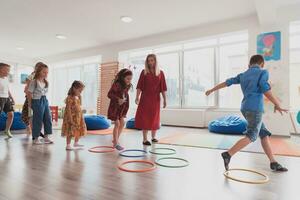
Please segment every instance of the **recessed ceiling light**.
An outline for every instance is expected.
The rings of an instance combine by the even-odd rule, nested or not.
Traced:
[[[127,16],[121,16],[120,20],[121,18],[121,22],[122,21],[126,23],[129,23],[133,21],[133,19],[131,17]]]
[[[56,37],[58,39],[60,39],[63,40],[68,38],[66,36],[61,34],[57,34]]]
[[[16,47],[17,50],[24,50],[24,48],[22,47]]]

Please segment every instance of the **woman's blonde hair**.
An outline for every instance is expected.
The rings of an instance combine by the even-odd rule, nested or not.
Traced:
[[[155,74],[157,77],[160,73],[160,70],[158,65],[157,63],[157,59],[155,54],[148,54],[145,61],[145,71],[144,69],[145,74],[150,73],[150,70],[148,62],[149,58],[153,58],[155,61]]]

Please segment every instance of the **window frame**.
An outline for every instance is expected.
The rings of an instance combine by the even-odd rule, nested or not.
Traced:
[[[179,65],[179,106],[168,106],[169,109],[195,109],[199,110],[204,109],[234,110],[238,110],[241,108],[228,108],[224,107],[220,108],[220,96],[219,91],[216,91],[214,95],[214,104],[211,106],[190,106],[184,105],[185,101],[184,92],[184,84],[185,80],[184,75],[184,54],[185,52],[201,50],[206,49],[213,48],[214,54],[214,85],[226,80],[220,80],[220,47],[238,44],[247,43],[248,47],[248,52],[247,56],[249,57],[249,30],[243,30],[239,31],[211,36],[190,40],[159,45],[155,46],[136,49],[123,51],[119,52],[119,58],[121,54],[127,54],[126,59],[127,57],[127,63],[123,63],[128,65],[130,60],[141,58],[145,59],[146,55],[145,56],[139,55],[141,56],[136,56],[130,57],[131,52],[138,52],[140,51],[154,53],[159,56],[160,55],[175,53],[178,53]],[[229,42],[221,42],[220,39],[229,36],[239,35],[242,34],[247,34],[247,39],[237,41]],[[217,40],[215,44],[199,46],[199,47],[186,48],[185,44],[202,41],[209,40],[213,40]],[[161,49],[170,47],[172,46],[181,46],[180,50],[168,51],[156,52],[156,49]]]

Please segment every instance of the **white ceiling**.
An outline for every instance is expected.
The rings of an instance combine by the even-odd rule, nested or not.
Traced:
[[[251,15],[256,12],[255,0],[0,0],[0,53],[31,58],[45,57],[82,49],[150,35],[203,24]],[[134,21],[130,24],[126,24],[120,21],[120,16],[128,15],[132,17]],[[59,40],[55,38],[55,34],[63,34],[67,36],[67,40]],[[293,3],[300,0],[276,0],[279,2]],[[15,50],[18,46],[24,47],[23,51]]]

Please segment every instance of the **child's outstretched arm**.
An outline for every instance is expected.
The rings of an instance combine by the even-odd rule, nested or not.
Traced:
[[[227,87],[227,86],[226,82],[223,82],[217,85],[213,88],[205,92],[206,95],[208,96],[212,93],[220,89]]]
[[[281,108],[279,101],[275,98],[271,91],[272,90],[268,90],[268,91],[263,94],[267,97],[265,98],[268,98],[274,105],[274,112],[279,111],[282,116],[283,112],[287,113],[289,111],[286,109]]]

